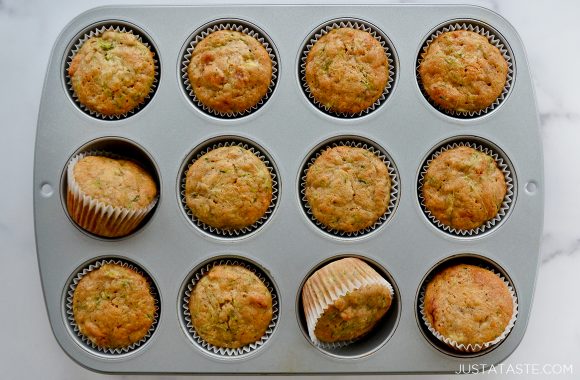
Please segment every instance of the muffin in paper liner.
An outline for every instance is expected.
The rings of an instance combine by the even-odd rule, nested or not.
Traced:
[[[423,164],[419,175],[418,184],[418,196],[421,207],[424,213],[431,222],[433,224],[441,230],[455,236],[462,237],[469,237],[481,234],[493,228],[505,218],[512,204],[515,197],[515,181],[511,171],[511,167],[507,159],[491,148],[477,141],[471,141],[468,139],[460,139],[456,141],[448,143],[435,150]],[[473,148],[492,157],[495,161],[499,169],[503,172],[506,185],[506,194],[500,208],[495,216],[476,228],[470,229],[457,229],[451,226],[444,224],[435,217],[425,205],[425,199],[423,196],[423,188],[424,178],[430,163],[442,153],[448,150],[463,146]]]
[[[256,351],[265,344],[274,332],[279,318],[279,304],[277,292],[270,280],[265,273],[254,265],[240,259],[234,258],[225,258],[216,260],[204,265],[193,273],[187,280],[181,295],[180,306],[182,321],[185,329],[194,343],[205,352],[225,358],[232,358],[243,357]],[[238,348],[229,348],[216,346],[206,341],[198,335],[192,322],[189,306],[190,298],[193,290],[195,286],[213,267],[223,265],[240,266],[249,270],[258,277],[268,290],[272,298],[272,318],[263,336],[258,340],[254,342]]]
[[[382,104],[386,101],[394,85],[397,70],[395,64],[395,55],[393,46],[385,34],[381,32],[379,28],[365,21],[354,19],[342,19],[331,20],[320,27],[310,36],[301,53],[299,69],[299,78],[302,89],[309,101],[319,109],[325,113],[336,117],[349,119],[356,118],[366,115],[374,111]],[[386,85],[378,99],[366,109],[354,114],[334,111],[318,101],[311,92],[306,79],[306,63],[309,52],[318,40],[332,30],[341,28],[350,28],[367,32],[379,42],[384,49],[387,59],[388,71],[389,73]]]
[[[182,85],[187,96],[197,108],[210,115],[225,119],[232,119],[246,116],[256,111],[265,104],[272,94],[278,80],[278,58],[272,42],[267,38],[265,33],[256,26],[245,21],[233,19],[226,19],[213,22],[208,26],[196,31],[188,41],[186,49],[182,52],[181,61],[181,73]],[[242,33],[250,36],[257,40],[264,47],[270,58],[272,66],[272,70],[271,79],[266,93],[257,103],[243,111],[228,113],[219,112],[205,105],[196,97],[188,76],[188,68],[192,54],[198,43],[212,33],[221,30],[230,30]]]
[[[158,200],[158,194],[147,207],[135,210],[127,208],[114,207],[96,199],[84,193],[74,178],[74,167],[78,161],[87,156],[102,156],[117,159],[123,158],[121,156],[101,151],[91,151],[76,155],[69,162],[67,168],[67,193],[66,198],[67,210],[71,218],[83,229],[98,236],[112,238],[126,236],[135,230],[156,205]]]
[[[495,109],[506,99],[513,85],[515,74],[515,65],[513,55],[507,43],[503,39],[499,33],[489,26],[478,21],[470,20],[458,20],[446,24],[436,30],[427,38],[419,52],[416,63],[416,76],[419,87],[426,100],[437,110],[447,115],[458,118],[469,119],[485,115]],[[423,55],[427,50],[430,44],[439,36],[444,33],[458,30],[465,30],[477,33],[487,38],[491,45],[495,46],[500,52],[506,61],[508,69],[505,85],[501,93],[493,103],[487,107],[483,109],[475,111],[461,111],[449,110],[439,106],[434,102],[430,98],[423,86],[419,71]]]
[[[368,141],[346,137],[344,138],[338,138],[323,144],[312,153],[307,160],[301,171],[300,184],[300,198],[304,211],[312,222],[320,229],[334,236],[345,238],[353,238],[365,235],[377,229],[392,217],[397,206],[399,195],[399,177],[398,172],[392,160],[384,150],[377,145]],[[366,149],[381,159],[386,166],[389,174],[390,182],[390,190],[388,206],[384,214],[376,220],[374,224],[366,228],[352,232],[347,232],[334,229],[324,224],[317,220],[312,211],[306,196],[306,178],[307,172],[321,154],[326,150],[338,146],[345,146]]]
[[[271,159],[264,152],[264,150],[245,141],[234,139],[227,139],[222,141],[207,145],[197,152],[194,150],[193,158],[190,158],[182,170],[180,184],[180,191],[179,191],[181,203],[186,215],[196,226],[204,231],[216,236],[230,238],[235,238],[245,236],[259,229],[268,219],[274,211],[278,201],[279,185],[277,173]],[[187,173],[192,164],[207,153],[215,149],[223,147],[229,147],[231,146],[239,146],[251,152],[263,162],[270,173],[272,184],[272,195],[270,203],[264,214],[253,224],[242,228],[234,229],[217,228],[205,223],[197,218],[187,205],[185,191],[186,185]]]
[[[388,313],[393,303],[394,291],[391,284],[371,267],[362,260],[354,257],[346,257],[325,265],[312,274],[305,283],[302,289],[302,301],[309,337],[313,344],[319,348],[330,349],[345,347],[368,334],[372,334],[373,329],[378,321],[365,333],[352,340],[345,340],[333,342],[323,342],[316,337],[315,330],[318,321],[327,309],[339,299],[349,293],[370,285],[378,285],[383,286],[389,291],[390,301],[385,313]],[[348,267],[350,273],[345,273],[342,269],[343,265]]]
[[[135,264],[127,260],[120,258],[106,258],[99,259],[85,266],[75,274],[68,284],[65,301],[65,316],[69,327],[73,333],[87,350],[113,357],[128,354],[136,350],[149,340],[155,331],[158,324],[160,309],[160,301],[157,289],[151,278],[148,274]],[[150,327],[146,334],[138,341],[125,347],[112,348],[99,346],[90,340],[88,337],[81,333],[74,316],[73,307],[73,298],[77,285],[85,275],[101,267],[106,264],[115,264],[132,270],[146,279],[149,285],[149,290],[154,302],[155,308],[155,313]]]
[[[91,116],[103,120],[118,120],[126,118],[136,113],[145,107],[151,99],[156,91],[159,80],[159,64],[156,58],[157,52],[155,48],[144,33],[139,31],[133,26],[129,24],[116,22],[103,23],[85,32],[75,42],[67,55],[65,64],[64,73],[67,91],[76,104],[82,111]],[[113,115],[105,115],[97,111],[91,109],[81,103],[74,91],[70,75],[69,76],[68,71],[73,59],[84,43],[91,38],[100,36],[107,31],[112,31],[124,33],[129,33],[137,37],[138,41],[142,43],[153,53],[154,73],[154,78],[148,93],[141,103],[126,113]]]
[[[498,276],[507,287],[511,295],[513,308],[512,316],[502,334],[493,340],[480,344],[461,344],[441,334],[429,323],[425,313],[425,307],[424,305],[426,289],[428,284],[439,271],[429,276],[423,283],[419,297],[419,311],[422,321],[435,338],[454,350],[458,352],[467,354],[472,353],[477,353],[491,348],[504,340],[508,335],[514,326],[517,319],[518,311],[518,303],[516,294],[514,289],[510,282],[494,269],[483,265],[476,265],[479,267],[487,270]]]

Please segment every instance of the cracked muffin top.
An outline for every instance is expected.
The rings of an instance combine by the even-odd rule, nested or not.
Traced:
[[[228,114],[241,113],[256,105],[267,93],[272,79],[272,62],[267,51],[261,43],[252,36],[232,30],[220,30],[210,34],[198,43],[193,50],[187,70],[188,78],[196,98],[205,106],[219,113]]]
[[[74,92],[80,103],[91,110],[107,116],[118,116],[123,115],[132,110],[142,103],[149,94],[155,78],[154,54],[149,48],[139,41],[135,35],[126,32],[106,31],[101,36],[89,38],[81,47],[73,58],[68,71]]]
[[[318,39],[307,55],[305,70],[305,78],[312,96],[321,104],[333,112],[351,114],[356,114],[367,109],[381,96],[389,78],[389,68],[387,56],[381,43],[368,32],[346,27],[331,30],[325,35]]]
[[[199,336],[205,341],[217,347],[232,348],[238,348],[257,341],[264,335],[272,319],[272,297],[269,291],[262,281],[250,270],[240,265],[216,265],[196,283],[192,291],[189,302],[192,324]]]

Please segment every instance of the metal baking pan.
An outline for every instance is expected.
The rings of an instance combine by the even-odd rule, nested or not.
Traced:
[[[75,18],[59,36],[51,53],[38,117],[34,173],[34,205],[37,252],[45,300],[52,331],[63,350],[80,365],[96,371],[111,373],[256,374],[409,373],[457,371],[462,363],[500,363],[512,353],[523,338],[530,312],[539,258],[539,242],[543,221],[543,161],[537,110],[524,47],[514,28],[503,18],[484,8],[468,6],[400,5],[336,6],[306,5],[248,6],[160,6],[104,7],[91,10]],[[305,164],[320,145],[337,139],[372,144],[386,153],[398,177],[397,201],[390,214],[379,227],[359,236],[336,236],[311,221],[301,199],[300,184]],[[256,146],[266,154],[277,174],[277,199],[268,220],[248,234],[225,236],[204,230],[190,220],[181,202],[181,180],[186,161],[200,148],[227,138]],[[499,270],[515,288],[519,305],[517,323],[504,341],[491,349],[472,355],[455,354],[432,339],[422,324],[418,312],[420,287],[430,271],[453,260],[473,262]],[[192,103],[182,80],[182,57],[194,32],[217,22],[231,20],[257,28],[269,42],[277,59],[277,80],[267,101],[252,113],[231,119],[209,114]],[[424,98],[416,77],[417,60],[423,43],[438,26],[459,20],[489,28],[497,33],[511,54],[513,75],[509,91],[499,106],[481,116],[462,118],[440,112]],[[317,29],[335,19],[372,24],[390,43],[394,80],[387,97],[373,112],[350,119],[322,111],[311,102],[301,86],[300,67],[303,48]],[[257,267],[268,279],[277,296],[278,317],[270,335],[262,346],[238,357],[211,352],[196,344],[187,329],[182,308],[183,296],[193,272],[215,259],[239,259]],[[418,195],[418,182],[422,165],[434,149],[457,138],[491,147],[508,162],[513,182],[513,196],[507,214],[494,227],[473,236],[454,235],[435,226],[422,210]],[[67,317],[66,305],[71,278],[89,263],[105,257],[129,261],[150,275],[160,299],[157,326],[149,339],[135,350],[115,355],[96,351],[79,339]],[[68,55],[78,37],[105,22],[132,28],[144,36],[157,53],[158,77],[156,91],[138,112],[117,120],[100,119],[81,110],[70,93],[65,72]],[[158,206],[139,231],[122,239],[100,239],[81,230],[68,217],[64,200],[67,161],[77,152],[91,149],[112,150],[140,160],[154,172],[161,188]],[[309,342],[300,304],[300,289],[308,274],[326,261],[346,255],[359,255],[382,272],[395,287],[395,303],[384,320],[370,335],[353,345],[338,349],[319,349]]]

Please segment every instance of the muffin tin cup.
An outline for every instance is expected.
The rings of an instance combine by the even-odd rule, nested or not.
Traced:
[[[151,338],[157,327],[160,314],[160,300],[157,288],[150,276],[137,265],[125,259],[119,258],[102,258],[86,265],[74,275],[67,286],[65,301],[65,316],[67,324],[72,334],[76,337],[79,344],[85,349],[100,356],[105,356],[110,358],[123,357],[127,354],[132,353],[141,347]],[[153,297],[155,305],[155,311],[152,324],[145,336],[138,341],[128,346],[119,348],[108,348],[98,346],[80,332],[79,328],[75,321],[73,309],[73,298],[76,287],[83,277],[94,270],[98,269],[105,264],[116,264],[131,269],[147,279],[150,287],[150,292]]]
[[[181,293],[179,308],[181,312],[181,322],[188,335],[196,346],[206,353],[217,356],[221,358],[229,358],[234,359],[246,357],[262,347],[274,333],[279,317],[279,299],[276,291],[271,281],[266,275],[264,271],[260,270],[257,266],[238,258],[226,258],[225,257],[210,262],[195,270],[193,274],[189,276]],[[249,270],[257,276],[267,288],[272,297],[272,318],[264,335],[257,341],[238,348],[226,348],[216,346],[207,342],[201,337],[197,333],[192,323],[189,307],[190,296],[196,284],[214,267],[220,265],[226,265],[241,266]]]
[[[515,176],[512,172],[511,166],[508,159],[493,148],[487,146],[486,142],[466,139],[459,139],[441,146],[434,151],[424,163],[419,174],[418,185],[418,196],[421,208],[423,212],[430,222],[439,229],[451,235],[459,237],[472,237],[480,235],[492,229],[506,218],[515,198]],[[497,215],[477,228],[465,230],[461,229],[456,229],[439,221],[428,209],[425,204],[425,200],[422,193],[424,177],[431,162],[442,153],[448,150],[463,146],[470,147],[490,156],[494,159],[498,167],[502,172],[504,176],[506,184],[506,194]]]
[[[376,110],[382,104],[386,101],[394,86],[397,73],[395,57],[395,51],[387,36],[378,28],[370,23],[362,20],[351,18],[341,18],[327,22],[313,32],[304,46],[300,57],[299,74],[300,84],[304,93],[310,102],[320,110],[329,115],[346,119],[351,119],[364,116]],[[333,111],[317,100],[310,91],[306,78],[306,62],[309,52],[318,40],[332,30],[340,28],[352,28],[370,33],[381,45],[384,49],[387,59],[389,73],[389,77],[381,96],[370,106],[364,110],[354,114]]]
[[[181,78],[183,88],[188,97],[197,108],[212,116],[224,119],[234,119],[246,116],[256,111],[264,105],[271,96],[277,83],[279,66],[277,55],[274,46],[265,33],[256,26],[246,21],[235,19],[222,19],[208,24],[194,32],[192,36],[188,40],[186,47],[181,56]],[[272,77],[266,93],[255,105],[243,111],[228,113],[223,113],[215,110],[202,103],[196,96],[189,80],[188,73],[188,68],[192,54],[196,46],[200,42],[210,34],[221,30],[228,30],[235,31],[246,34],[256,39],[266,50],[270,58],[272,65]]]
[[[118,159],[123,157],[103,151],[89,151],[74,156],[69,162],[67,168],[67,193],[66,198],[67,210],[72,219],[82,228],[87,231],[101,237],[113,238],[126,236],[135,230],[156,205],[158,200],[158,195],[146,208],[136,209],[131,209],[119,207],[114,207],[92,197],[83,192],[74,177],[74,168],[78,161],[87,156],[101,156]]]
[[[156,49],[143,32],[135,31],[136,28],[130,24],[116,21],[101,23],[85,32],[75,42],[67,55],[64,71],[67,91],[74,102],[82,111],[91,116],[103,120],[118,120],[126,118],[138,112],[146,106],[155,93],[159,82],[159,65],[157,57],[158,55]],[[73,59],[84,43],[91,38],[100,36],[107,31],[113,31],[117,32],[130,33],[137,37],[137,39],[153,52],[154,68],[154,79],[148,94],[141,103],[128,112],[117,115],[105,115],[89,108],[80,102],[73,88],[71,79],[68,73],[68,70]]]
[[[420,90],[427,101],[437,110],[449,116],[464,119],[470,119],[485,115],[497,108],[507,97],[514,83],[515,71],[515,65],[513,55],[509,46],[502,36],[490,26],[479,21],[471,20],[454,20],[443,25],[434,30],[423,44],[418,54],[416,65],[416,75]],[[486,108],[476,111],[461,111],[449,110],[439,106],[432,100],[423,87],[419,71],[422,60],[422,56],[427,50],[430,44],[439,36],[444,33],[457,30],[464,30],[474,32],[486,37],[489,42],[498,49],[506,61],[508,66],[508,70],[505,84],[501,93],[493,103]]]
[[[302,166],[299,184],[300,199],[303,209],[310,221],[323,231],[336,237],[343,238],[355,238],[363,236],[374,231],[391,219],[397,207],[399,199],[399,174],[392,160],[386,151],[377,144],[369,140],[353,136],[345,136],[331,139],[318,147],[308,157],[306,163]],[[387,167],[391,184],[389,200],[388,206],[386,211],[372,226],[353,232],[346,232],[334,229],[327,226],[317,220],[312,211],[306,196],[306,178],[307,172],[321,154],[326,150],[339,146],[345,146],[366,149],[381,159]]]
[[[265,154],[263,149],[252,143],[238,138],[233,137],[231,138],[221,138],[215,143],[204,144],[193,150],[193,159],[189,158],[181,171],[179,194],[182,207],[188,219],[196,226],[205,232],[215,236],[227,238],[234,238],[246,236],[256,231],[267,221],[274,211],[278,202],[279,185],[277,172],[270,157]],[[186,186],[187,173],[192,164],[204,155],[215,149],[230,146],[239,146],[249,151],[258,157],[265,165],[270,173],[272,184],[272,198],[268,207],[263,216],[250,226],[237,229],[229,229],[217,228],[207,224],[197,218],[187,205],[185,192]]]

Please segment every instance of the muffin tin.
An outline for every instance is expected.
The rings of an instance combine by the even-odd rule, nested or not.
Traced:
[[[536,105],[525,52],[515,29],[500,16],[481,7],[418,5],[316,6],[248,6],[102,7],[85,12],[70,23],[59,36],[51,54],[38,117],[34,174],[34,204],[37,251],[44,295],[52,331],[64,351],[79,364],[95,371],[111,373],[251,374],[394,373],[453,372],[468,363],[496,364],[507,358],[522,340],[529,317],[536,277],[543,218],[543,162]],[[396,198],[381,224],[362,234],[344,237],[321,229],[309,216],[302,200],[301,183],[307,163],[324,145],[344,141],[375,147],[386,157],[397,180]],[[481,352],[466,355],[446,348],[425,328],[419,313],[419,295],[426,279],[450,262],[462,261],[492,268],[510,282],[518,298],[518,317],[512,330],[503,342]],[[511,56],[512,76],[508,91],[494,109],[465,118],[443,113],[431,105],[422,93],[416,74],[417,61],[424,43],[439,28],[459,24],[475,25],[497,34]],[[220,234],[200,227],[189,217],[180,197],[184,169],[201,150],[228,141],[258,148],[276,175],[276,199],[263,223],[245,234]],[[465,141],[490,147],[508,163],[513,186],[511,201],[500,221],[480,234],[455,235],[437,227],[423,211],[419,197],[421,168],[435,150],[450,142]],[[373,26],[388,44],[394,77],[387,95],[372,111],[351,119],[316,107],[304,91],[301,76],[303,51],[316,32],[330,24],[350,23]],[[277,60],[275,81],[266,101],[247,114],[228,117],[206,113],[193,102],[182,79],[183,57],[195,33],[229,23],[260,30]],[[197,270],[217,260],[241,261],[263,274],[277,299],[277,317],[261,344],[239,356],[206,350],[193,339],[182,308],[183,297]],[[149,337],[134,349],[118,354],[104,353],[84,343],[75,332],[67,308],[71,282],[86,267],[102,260],[120,260],[147,273],[156,289],[159,308],[157,324]],[[154,94],[138,111],[117,119],[100,118],[82,110],[69,91],[66,70],[69,54],[85,33],[107,26],[124,28],[142,36],[155,51],[159,74]],[[160,187],[159,203],[134,234],[118,239],[102,239],[83,230],[75,224],[66,212],[66,169],[69,159],[79,152],[104,150],[138,160],[151,171]],[[358,256],[382,273],[395,289],[394,303],[384,319],[370,335],[346,347],[320,348],[310,342],[301,305],[300,291],[308,275],[327,262],[345,256]]]

